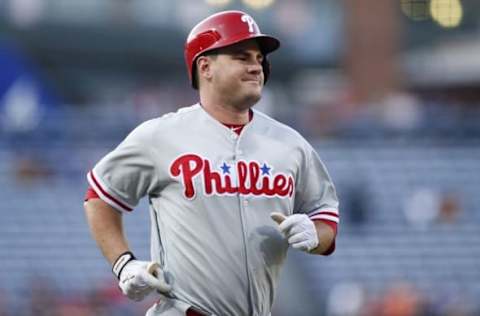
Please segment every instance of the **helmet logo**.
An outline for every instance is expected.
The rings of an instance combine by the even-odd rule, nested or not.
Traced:
[[[248,24],[250,34],[255,32],[255,28],[258,28],[255,22],[251,16],[245,14],[241,16],[241,20],[246,23]]]

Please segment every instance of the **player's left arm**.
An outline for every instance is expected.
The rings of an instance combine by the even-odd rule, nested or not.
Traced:
[[[278,225],[280,229],[287,239],[290,245],[295,249],[301,250],[312,254],[329,255],[335,251],[335,241],[340,215],[338,209],[339,204],[334,185],[325,166],[312,146],[305,141],[304,144],[302,159],[299,170],[296,177],[296,187],[293,211],[285,220]]]
[[[310,251],[310,253],[320,255],[329,255],[333,252],[335,248],[336,228],[336,223],[319,220],[313,220],[316,231],[318,239],[318,246]]]

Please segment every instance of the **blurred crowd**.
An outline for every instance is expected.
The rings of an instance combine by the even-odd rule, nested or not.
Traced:
[[[127,316],[140,315],[153,303],[153,299],[148,299],[141,303],[134,304],[127,299],[118,289],[117,285],[113,282],[106,282],[97,287],[85,292],[83,291],[69,292],[61,291],[56,288],[52,280],[44,278],[30,280],[25,293],[21,293],[24,301],[20,306],[15,306],[9,301],[4,293],[0,297],[0,316],[7,316],[15,315],[36,316],[77,316],[96,315],[100,316],[121,315]]]
[[[330,292],[326,301],[325,311],[314,315],[337,316],[473,316],[478,315],[479,311],[475,303],[475,298],[462,295],[449,291],[444,291],[444,296],[436,297],[422,291],[406,281],[400,280],[387,285],[383,293],[372,295],[360,284],[349,282],[335,285]],[[21,293],[25,301],[21,307],[12,306],[3,292],[0,296],[0,316],[22,315],[27,316],[84,316],[88,315],[103,316],[127,316],[142,315],[156,300],[153,295],[142,302],[133,303],[120,293],[116,284],[106,282],[100,287],[86,291],[68,292],[56,290],[51,280],[44,279],[30,281],[28,293]],[[278,309],[274,316],[290,316]]]

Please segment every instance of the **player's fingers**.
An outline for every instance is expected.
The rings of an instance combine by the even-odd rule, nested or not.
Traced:
[[[292,216],[288,216],[280,225],[279,223],[279,228],[283,233],[288,234],[291,228],[295,226],[299,221],[300,219],[299,217],[295,215],[290,215]]]
[[[286,218],[287,217],[283,214],[278,212],[272,212],[270,215],[270,216],[276,223],[280,225]]]
[[[291,245],[299,243],[305,241],[305,234],[303,233],[298,233],[289,237],[288,240],[289,244],[291,244]]]
[[[152,288],[145,285],[145,287],[133,287],[129,289],[128,290],[126,293],[129,298],[135,301],[140,301],[144,299],[148,294],[152,292],[153,289]]]
[[[137,294],[138,293],[128,292],[126,294],[131,300],[138,301],[140,300]]]
[[[148,264],[146,269],[148,273],[152,274],[153,276],[157,276],[157,269],[161,268],[160,267],[159,263],[153,261]]]
[[[304,242],[300,242],[292,244],[292,247],[295,249],[303,251],[309,251],[310,249],[310,243],[307,241],[302,241]]]
[[[146,284],[152,288],[156,289],[163,293],[167,293],[171,291],[171,285],[166,282],[163,276],[163,272],[159,269],[154,272],[158,275],[156,277],[149,273],[146,273],[142,274],[143,280]]]
[[[157,262],[151,262],[147,267],[147,272],[155,277],[158,281],[157,281],[153,284],[151,286],[157,289],[162,292],[169,292],[171,289],[171,285],[165,280],[164,273],[160,266]]]
[[[293,225],[292,225],[288,232],[289,236],[291,236],[297,234],[304,233],[306,228],[305,225],[298,225],[298,222],[297,222]]]
[[[131,298],[133,300],[138,302],[139,301],[143,300],[147,294],[149,294],[149,292],[147,293],[143,292],[136,292],[132,294],[128,297]]]
[[[157,287],[157,289],[161,290],[163,292],[167,292],[171,291],[172,286],[169,278],[167,278],[167,274],[160,268],[157,268],[156,272],[157,278],[162,283],[162,287],[166,290],[163,290]],[[157,277],[160,276],[162,277]]]

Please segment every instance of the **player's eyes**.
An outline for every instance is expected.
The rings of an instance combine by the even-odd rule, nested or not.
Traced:
[[[249,61],[249,57],[248,56],[240,55],[236,55],[238,56],[234,56],[235,61],[236,60],[243,61]],[[257,62],[261,64],[263,61],[263,56],[257,58]]]

